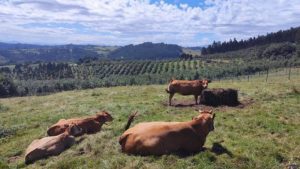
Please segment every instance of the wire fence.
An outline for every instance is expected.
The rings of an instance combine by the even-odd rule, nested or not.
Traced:
[[[296,79],[300,79],[300,67],[284,67],[286,68],[271,69],[273,70],[266,69],[268,70],[256,72],[255,74],[248,75],[234,76],[224,77],[226,78],[215,79],[218,81],[232,82],[237,81],[252,81],[254,80],[262,82],[276,82],[278,79],[279,78],[283,81],[287,81],[285,80],[291,81]]]

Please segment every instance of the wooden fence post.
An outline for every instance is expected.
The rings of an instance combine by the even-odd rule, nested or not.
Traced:
[[[247,77],[247,81],[249,82],[249,74]]]
[[[291,65],[289,69],[289,74],[288,78],[290,81],[291,71]]]
[[[267,71],[266,81],[267,83],[268,78],[269,70],[268,68]]]

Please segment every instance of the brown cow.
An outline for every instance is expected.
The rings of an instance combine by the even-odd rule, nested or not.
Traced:
[[[206,89],[210,80],[191,80],[193,81],[185,80],[171,80],[169,83],[168,87],[166,90],[166,92],[170,94],[169,97],[169,105],[171,105],[171,100],[175,93],[178,93],[182,95],[194,95],[195,99],[195,103],[198,104],[198,96],[200,96],[203,89]]]
[[[28,164],[32,163],[37,160],[48,157],[49,156],[58,155],[66,149],[74,144],[75,140],[73,135],[77,135],[77,134],[82,132],[82,129],[76,125],[70,125],[65,132],[59,135],[55,136],[43,137],[45,138],[35,140],[30,144],[26,150],[25,157],[25,163]]]
[[[104,112],[98,112],[96,115],[84,118],[67,119],[62,119],[60,120],[55,124],[50,127],[47,132],[48,135],[51,136],[57,135],[63,133],[71,124],[75,124],[82,128],[82,132],[74,136],[80,136],[84,134],[84,133],[91,134],[95,133],[100,131],[102,126],[105,122],[108,122],[113,120],[112,116],[107,112],[103,111]]]
[[[160,155],[183,151],[184,152],[193,153],[201,151],[206,139],[206,137],[209,133],[209,132],[214,130],[214,120],[215,114],[212,113],[212,111],[199,111],[200,113],[198,117],[193,118],[193,120],[185,122],[152,122],[140,123],[133,127],[125,131],[119,140],[123,152],[130,154],[149,155]]]

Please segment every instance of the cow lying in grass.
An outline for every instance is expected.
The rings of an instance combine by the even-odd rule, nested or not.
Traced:
[[[56,136],[51,136],[40,139],[35,140],[30,144],[26,150],[25,157],[25,163],[28,164],[32,163],[37,160],[48,157],[49,156],[58,155],[66,149],[74,144],[75,141],[74,136],[82,132],[82,130],[79,126],[75,125],[70,125],[65,131],[65,132]]]
[[[104,112],[98,112],[96,115],[84,118],[64,119],[59,120],[56,124],[53,125],[48,129],[47,134],[50,136],[54,136],[63,133],[71,124],[75,124],[82,128],[82,132],[74,136],[80,136],[86,133],[89,134],[95,133],[100,131],[102,126],[105,122],[108,122],[113,120],[112,116],[107,112],[103,111]]]
[[[193,81],[185,80],[171,80],[169,83],[168,87],[166,90],[167,93],[169,93],[169,105],[171,105],[171,101],[175,93],[178,93],[182,95],[194,95],[195,99],[195,104],[198,104],[198,96],[200,96],[202,91],[203,90],[207,88],[208,84],[211,81],[207,80],[191,80]]]
[[[172,153],[177,152],[184,152],[193,153],[201,151],[206,139],[206,137],[209,133],[209,132],[214,130],[214,122],[215,114],[212,113],[212,111],[199,111],[200,113],[197,117],[193,118],[193,120],[185,122],[152,122],[140,123],[133,127],[126,130],[120,138],[119,142],[122,148],[122,152],[130,154],[149,155],[160,155]]]

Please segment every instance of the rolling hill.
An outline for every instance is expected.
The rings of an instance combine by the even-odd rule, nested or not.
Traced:
[[[71,44],[67,45],[56,45],[52,46],[46,45],[42,45],[20,44],[14,44],[0,43],[0,64],[11,63],[17,63],[34,62],[38,61],[47,62],[68,62],[72,61],[74,62],[81,58],[89,57],[104,58],[108,55],[108,53],[118,48],[114,46],[108,46],[86,45],[75,45]]]
[[[170,59],[179,58],[179,57],[183,52],[181,47],[177,45],[168,44],[160,43],[156,43],[146,42],[141,44],[135,45],[128,45],[117,49],[113,51],[109,54],[109,58],[114,59],[135,60],[157,60]]]
[[[148,42],[143,44],[135,45],[128,45],[123,47],[111,46],[84,45],[76,45],[72,44],[66,45],[56,45],[52,46],[46,45],[19,44],[14,44],[0,43],[0,64],[14,63],[37,62],[35,61],[48,62],[75,62],[82,58],[89,58],[127,60],[141,59],[142,60],[157,60],[178,58],[182,52],[182,48],[180,46],[160,43],[152,43]]]

